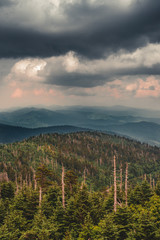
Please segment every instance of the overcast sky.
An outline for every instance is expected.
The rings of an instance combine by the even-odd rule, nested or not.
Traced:
[[[47,106],[52,105],[93,105],[97,106],[124,105],[135,107],[160,109],[160,0],[25,0],[0,0],[0,109],[5,108],[42,104]]]

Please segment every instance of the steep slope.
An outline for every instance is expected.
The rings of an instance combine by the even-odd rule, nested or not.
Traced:
[[[26,179],[33,178],[33,168],[35,169],[42,163],[46,164],[53,172],[53,178],[60,183],[62,162],[66,170],[73,169],[79,178],[79,182],[83,180],[84,170],[85,172],[87,184],[94,189],[100,189],[112,185],[113,181],[113,156],[116,155],[117,163],[117,181],[120,180],[119,173],[120,168],[122,165],[122,171],[124,174],[127,161],[129,164],[129,183],[136,183],[144,178],[144,173],[149,180],[151,176],[155,181],[160,177],[160,149],[157,147],[153,147],[120,137],[100,133],[90,132],[81,132],[79,133],[75,133],[62,135],[56,134],[42,135],[37,137],[33,137],[23,142],[0,146],[0,172],[4,171],[8,173],[9,179],[15,180],[15,171],[19,177],[18,179]],[[123,174],[123,182],[125,177]]]

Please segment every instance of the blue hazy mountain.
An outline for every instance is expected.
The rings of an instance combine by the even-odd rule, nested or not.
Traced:
[[[65,125],[63,124],[67,123],[67,116],[65,116],[61,113],[52,111],[45,109],[28,108],[24,108],[19,110],[7,112],[1,112],[0,115],[0,122],[6,124],[17,126],[26,127],[32,128],[45,127],[56,125]],[[65,117],[65,122],[64,120]]]
[[[50,107],[50,109],[40,108],[25,108],[12,111],[0,112],[0,123],[7,125],[17,126],[24,128],[40,128],[45,127],[47,128],[52,126],[56,127],[57,126],[69,125],[83,128],[87,128],[95,130],[108,131],[115,132],[116,134],[123,135],[133,138],[143,142],[147,142],[153,144],[160,145],[160,112],[151,110],[131,108],[121,106],[109,107],[91,107],[73,106],[75,107],[54,108]],[[34,132],[32,131],[32,137]]]
[[[115,132],[119,135],[121,135],[131,137],[142,142],[146,142],[152,145],[155,145],[160,146],[160,125],[155,123],[150,122],[146,122],[142,121],[142,122],[131,123],[127,123],[122,125],[117,126],[115,125],[110,126],[106,129]]]
[[[0,144],[3,143],[11,143],[16,141],[20,141],[24,139],[28,138],[32,136],[37,136],[41,134],[54,133],[64,134],[65,133],[71,133],[83,131],[86,131],[87,129],[80,128],[78,127],[70,126],[64,125],[66,126],[58,126],[42,128],[36,128],[32,129],[28,128],[14,126],[8,125],[0,124]]]

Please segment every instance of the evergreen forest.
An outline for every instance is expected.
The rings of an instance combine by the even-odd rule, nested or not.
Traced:
[[[104,240],[160,240],[160,148],[115,135],[110,135],[98,132],[91,132],[83,132],[64,134],[47,134],[29,138],[23,141],[10,144],[4,144],[0,145],[0,239],[5,240],[33,240],[31,239],[46,240],[52,239],[57,240]]]

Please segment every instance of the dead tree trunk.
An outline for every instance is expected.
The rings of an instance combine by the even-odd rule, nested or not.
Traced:
[[[155,180],[153,178],[153,191],[155,188]]]
[[[32,170],[33,174],[34,186],[34,190],[38,189],[37,188],[37,182],[35,174],[35,170],[33,168]]]
[[[65,188],[64,179],[64,167],[62,164],[62,204],[64,209],[65,207],[65,189],[64,186]]]
[[[18,193],[19,189],[17,177],[17,173],[15,173],[15,177],[16,189],[16,195]]]
[[[122,164],[121,162],[120,169],[120,191],[122,194]]]
[[[22,172],[20,175],[20,186],[22,190],[23,187],[23,183]]]
[[[29,187],[31,188],[32,187],[31,176],[30,171],[29,173]]]
[[[150,173],[150,187],[152,190],[152,177]]]
[[[86,167],[84,170],[84,186],[86,182]]]
[[[28,187],[28,177],[26,172],[26,187]]]
[[[33,182],[34,190],[38,189],[37,188],[37,183],[35,173],[35,171],[33,167],[31,167],[31,168],[33,175]]]
[[[125,183],[125,196],[126,206],[128,206],[128,198],[127,200],[128,195],[127,197],[128,191],[128,163],[126,163],[126,170]]]
[[[42,198],[42,187],[40,185],[39,190],[39,206],[41,206]]]
[[[116,175],[116,159],[114,154],[114,210],[116,213],[117,207],[117,188]]]

